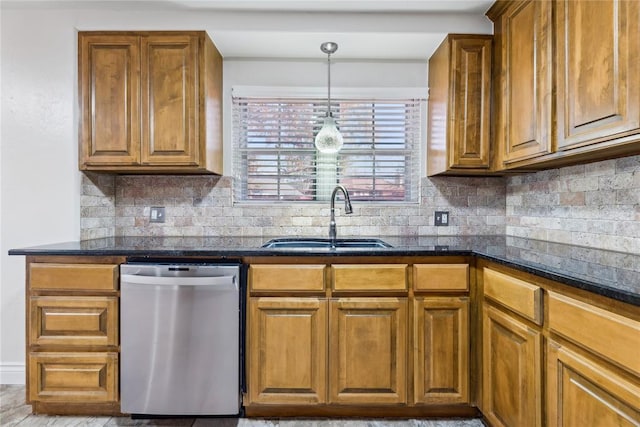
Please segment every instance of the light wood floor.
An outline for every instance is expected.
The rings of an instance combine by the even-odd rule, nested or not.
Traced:
[[[483,423],[478,419],[450,420],[318,420],[273,420],[251,419],[233,419],[191,418],[179,419],[147,420],[133,419],[126,417],[71,417],[32,415],[30,405],[25,405],[25,386],[11,385],[0,385],[0,426],[5,427],[13,426],[28,427],[51,426],[96,427],[141,426],[202,427],[483,427]]]

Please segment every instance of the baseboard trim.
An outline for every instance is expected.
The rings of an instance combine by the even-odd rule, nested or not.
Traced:
[[[17,384],[24,385],[26,376],[25,375],[25,364],[21,363],[4,363],[0,365],[0,384]]]

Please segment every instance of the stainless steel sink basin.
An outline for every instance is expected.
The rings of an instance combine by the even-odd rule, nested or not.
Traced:
[[[328,249],[332,248],[330,239],[318,238],[276,238],[265,243],[261,248],[282,249],[304,249],[323,248]],[[336,249],[346,249],[344,248],[358,249],[391,248],[392,246],[385,242],[379,239],[336,239],[335,246]]]

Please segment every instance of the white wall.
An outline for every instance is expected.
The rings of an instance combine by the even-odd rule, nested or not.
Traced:
[[[72,17],[55,11],[23,13],[3,10],[1,19],[2,91],[1,222],[0,227],[1,271],[0,294],[0,383],[24,382],[24,277],[25,261],[23,257],[9,257],[6,252],[11,248],[77,239],[79,235],[79,173],[77,169],[77,142],[74,112],[76,84],[75,57],[75,37]]]
[[[243,31],[238,22],[228,19],[232,15],[207,12],[173,11],[141,11],[36,9],[26,1],[27,9],[15,8],[11,8],[1,9],[1,104],[0,163],[0,383],[24,383],[24,280],[25,257],[7,256],[8,249],[79,239],[79,216],[80,174],[77,169],[77,30],[143,30],[202,29],[215,24],[227,31],[219,37],[228,37]],[[230,91],[233,85],[297,85],[324,86],[327,69],[312,61],[249,61],[236,59],[225,62],[225,144],[229,145]],[[332,70],[332,78],[337,86],[426,86],[426,63],[409,62],[405,63],[338,62]],[[259,16],[253,16],[245,25],[264,25]],[[228,148],[225,157],[225,172],[230,173],[231,160]],[[290,17],[283,26],[303,25]],[[414,25],[420,25],[419,19],[414,19]],[[468,28],[479,32],[484,28]],[[450,16],[446,23],[455,22]]]

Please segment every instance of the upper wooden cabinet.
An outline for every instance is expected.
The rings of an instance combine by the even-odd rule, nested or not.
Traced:
[[[495,93],[494,147],[498,169],[540,169],[640,153],[640,3],[635,0],[612,0],[592,1],[580,0],[526,1],[500,0],[486,13],[495,23],[494,85]]]
[[[556,94],[557,114],[557,138],[559,151],[584,146],[602,141],[620,139],[623,143],[624,137],[640,133],[640,4],[637,0],[583,1],[556,0],[556,20],[557,90]]]
[[[495,120],[494,125],[496,154],[499,162],[508,164],[514,161],[527,159],[551,152],[552,148],[552,115],[551,104],[552,82],[552,7],[549,1],[528,0],[524,1],[498,2],[489,12],[489,16],[495,23],[496,60],[495,73]]]
[[[485,174],[490,172],[490,119],[492,36],[451,34],[442,43],[429,60],[428,159],[428,175],[447,174]]]
[[[221,119],[222,57],[205,32],[80,32],[78,36],[79,50],[79,99],[81,116],[80,133],[80,170],[130,173],[222,173],[222,123]]]

